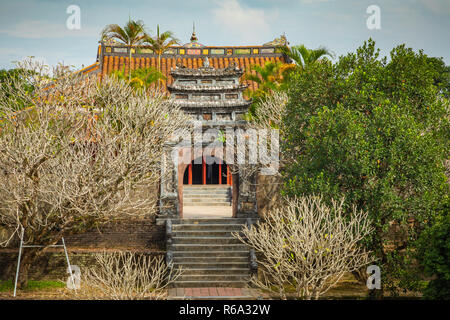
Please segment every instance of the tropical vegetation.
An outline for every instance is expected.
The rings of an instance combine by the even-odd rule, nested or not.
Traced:
[[[288,101],[282,125],[282,151],[286,162],[282,174],[284,181],[283,193],[290,196],[314,194],[322,194],[325,199],[336,199],[346,196],[346,208],[354,206],[369,213],[376,231],[366,239],[365,245],[376,253],[383,275],[383,289],[397,295],[402,290],[419,290],[421,280],[416,259],[417,242],[423,229],[434,230],[429,222],[440,221],[439,230],[445,230],[445,218],[434,219],[439,212],[445,212],[449,194],[448,178],[445,174],[444,160],[449,157],[449,104],[443,93],[446,84],[436,85],[436,80],[445,78],[436,67],[434,59],[401,45],[391,51],[389,60],[380,57],[373,40],[368,40],[355,52],[340,57],[336,63],[325,60],[321,63],[309,64],[295,73],[288,84]],[[431,242],[423,241],[422,245],[440,248],[448,246],[448,239],[439,238]],[[434,249],[432,253],[438,256],[441,249]],[[377,296],[384,291],[373,291]]]

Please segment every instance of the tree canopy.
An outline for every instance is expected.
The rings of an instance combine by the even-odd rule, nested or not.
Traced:
[[[328,61],[311,65],[291,79],[288,90],[289,99],[282,125],[284,134],[282,146],[286,162],[284,170],[285,187],[284,192],[289,195],[322,194],[327,199],[346,197],[347,206],[355,205],[362,210],[367,211],[374,222],[376,231],[366,244],[376,252],[385,274],[384,288],[396,288],[399,284],[399,269],[406,270],[408,255],[398,253],[410,250],[421,227],[434,216],[448,197],[449,190],[443,160],[448,157],[449,130],[448,103],[435,81],[440,77],[431,59],[421,51],[417,52],[402,45],[392,49],[390,59],[380,58],[374,42],[370,39],[354,53],[339,57],[335,64]],[[397,231],[404,234],[398,241],[388,241],[392,222],[397,226]],[[395,250],[386,250],[388,245]]]

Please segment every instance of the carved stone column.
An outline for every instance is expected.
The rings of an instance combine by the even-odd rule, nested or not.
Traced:
[[[179,207],[180,205],[178,195],[178,165],[173,158],[173,152],[174,152],[176,143],[172,142],[166,142],[164,146],[164,151],[162,156],[161,167],[160,197],[160,203],[159,214],[157,218],[157,223],[160,224],[164,223],[166,219],[177,219],[180,217],[179,212],[180,212]]]
[[[257,172],[250,172],[243,166],[239,166],[238,201],[238,206],[237,210],[236,217],[241,218],[258,218],[257,212],[256,183]]]

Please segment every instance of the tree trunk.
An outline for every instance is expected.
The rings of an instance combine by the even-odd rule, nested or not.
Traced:
[[[132,51],[132,46],[130,45],[129,60],[129,83],[131,82],[131,60],[132,56],[131,49]]]
[[[382,267],[387,265],[387,256],[385,250],[383,246],[383,231],[381,227],[377,226],[375,229],[375,236],[376,238],[374,247],[379,248],[379,252],[381,256],[381,262],[379,266],[381,269],[381,288],[379,289],[374,289],[370,290],[368,295],[369,299],[374,300],[379,300],[383,299],[384,295],[383,272],[383,271]],[[384,225],[385,223],[384,219],[381,220],[381,225]]]
[[[158,56],[158,70],[161,74],[161,53],[159,53]],[[161,90],[161,81],[162,81],[159,77],[158,79],[158,89]]]
[[[26,248],[26,249],[22,251],[22,255],[21,257],[19,274],[18,279],[18,288],[21,289],[25,289],[28,285],[29,275],[29,271],[31,267],[36,261],[40,254],[41,249],[35,250],[37,249],[31,248]]]

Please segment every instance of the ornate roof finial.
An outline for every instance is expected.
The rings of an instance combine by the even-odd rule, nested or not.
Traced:
[[[197,42],[198,40],[197,36],[196,38],[195,29],[195,22],[193,22],[193,31],[192,35],[190,39],[191,42]]]

